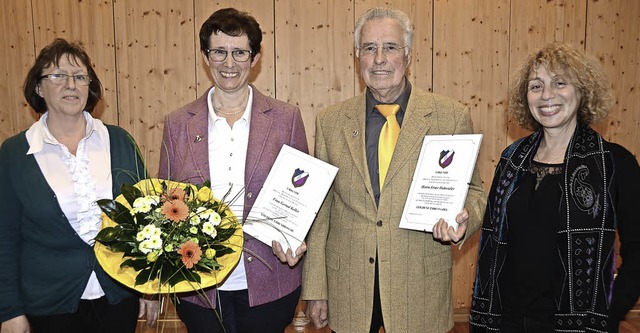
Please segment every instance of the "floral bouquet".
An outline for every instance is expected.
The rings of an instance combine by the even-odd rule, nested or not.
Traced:
[[[145,179],[134,185],[123,185],[119,196],[115,200],[105,199],[97,201],[103,212],[103,227],[96,237],[95,251],[100,263],[107,273],[120,282],[145,294],[181,292],[198,290],[221,283],[239,261],[243,240],[241,225],[227,204],[213,197],[209,184],[201,186],[156,179]]]

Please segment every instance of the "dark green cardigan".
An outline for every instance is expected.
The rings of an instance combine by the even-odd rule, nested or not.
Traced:
[[[75,312],[92,271],[96,272],[97,277],[110,303],[118,303],[124,298],[132,295],[132,291],[124,287],[106,275],[98,263],[92,247],[83,241],[74,231],[59,205],[55,194],[44,177],[33,155],[26,155],[29,148],[24,131],[2,142],[0,153],[0,322],[25,314],[34,315],[49,315]],[[135,142],[125,130],[116,126],[107,125],[110,139],[112,177],[114,198],[119,194],[121,183],[134,183],[145,177],[145,169]]]

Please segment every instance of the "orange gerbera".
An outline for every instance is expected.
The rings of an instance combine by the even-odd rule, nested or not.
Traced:
[[[171,188],[167,190],[167,197],[169,201],[179,200],[180,201],[184,201],[186,196],[186,192],[181,188],[176,188]]]
[[[163,215],[167,217],[170,221],[179,222],[187,218],[189,211],[188,206],[182,201],[176,200],[171,201],[166,201],[162,206],[162,210]]]
[[[181,245],[179,250],[177,252],[182,255],[181,259],[184,265],[189,269],[190,269],[196,264],[200,261],[202,255],[202,251],[198,244],[197,244],[192,241],[188,241]]]

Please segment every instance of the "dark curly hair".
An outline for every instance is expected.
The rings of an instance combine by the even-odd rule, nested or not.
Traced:
[[[258,23],[255,18],[246,12],[241,12],[234,8],[225,8],[215,11],[202,25],[199,34],[201,52],[206,55],[209,47],[209,41],[212,34],[222,32],[227,35],[236,37],[246,35],[248,38],[251,51],[251,60],[253,60],[256,54],[260,53],[262,37],[262,31]]]
[[[86,105],[84,109],[88,112],[92,112],[96,105],[102,97],[102,86],[91,64],[91,60],[83,47],[81,42],[74,42],[70,43],[61,38],[57,38],[53,42],[42,49],[38,55],[34,64],[29,71],[25,80],[24,87],[24,96],[29,105],[38,113],[45,113],[47,110],[46,100],[37,94],[36,90],[42,79],[43,70],[53,65],[58,66],[60,60],[64,55],[72,63],[85,66],[91,79],[89,86],[89,93]]]
[[[595,59],[587,55],[583,52],[566,44],[555,42],[547,45],[528,56],[524,63],[516,74],[510,89],[508,107],[515,120],[524,128],[534,131],[542,127],[531,114],[527,100],[527,96],[529,77],[539,66],[543,66],[550,72],[554,73],[576,87],[581,97],[577,115],[578,120],[586,124],[590,124],[605,117],[611,109],[615,103],[615,98],[611,84]]]

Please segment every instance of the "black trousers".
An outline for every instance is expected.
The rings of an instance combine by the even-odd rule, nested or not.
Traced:
[[[292,320],[300,297],[301,286],[281,299],[254,307],[249,306],[248,290],[232,291],[219,291],[217,307],[215,310],[202,307],[186,301],[181,301],[175,304],[176,310],[180,318],[185,324],[189,333],[254,333],[258,332],[265,333],[282,333]]]
[[[133,296],[128,298],[117,304],[108,304],[106,297],[93,300],[81,300],[76,313],[37,316],[27,315],[33,333],[84,333],[88,332],[103,333],[134,333],[136,329],[139,309],[139,302],[138,297]]]
[[[372,320],[370,329],[370,333],[378,333],[380,328],[384,326],[383,316],[382,314],[379,287],[378,259],[377,254],[376,253],[375,271],[374,286],[374,295],[372,316]]]

